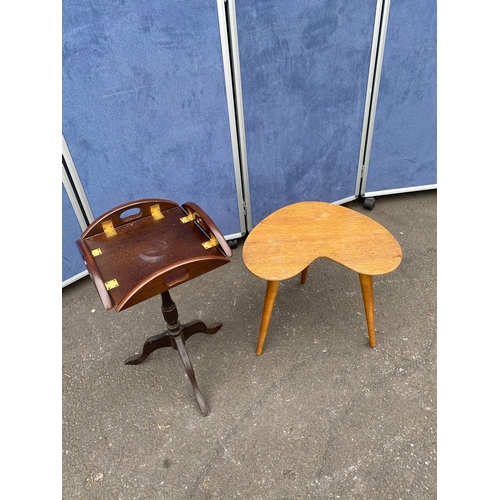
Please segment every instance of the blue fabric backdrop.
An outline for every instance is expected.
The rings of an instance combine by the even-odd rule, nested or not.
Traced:
[[[368,193],[387,190],[399,190],[437,184],[437,69],[436,60],[437,40],[436,17],[436,0],[391,0],[385,48],[369,165],[365,191]]]
[[[252,217],[254,226],[274,210],[291,203],[306,200],[318,200],[332,202],[355,196],[357,189],[356,182],[376,4],[376,0],[331,1],[327,0],[236,0],[236,11],[239,42]]]
[[[218,17],[216,0],[191,0],[187,2],[166,2],[162,0],[122,1],[63,0],[63,65],[63,133],[95,217],[118,205],[140,198],[161,197],[181,203],[192,201],[200,205],[226,235],[240,232],[237,194],[226,98]]]

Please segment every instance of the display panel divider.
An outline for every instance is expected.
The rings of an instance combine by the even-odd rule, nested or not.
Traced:
[[[373,35],[369,74],[367,86],[364,117],[363,122],[362,138],[360,148],[358,167],[357,188],[356,196],[363,195],[365,189],[373,136],[373,130],[375,119],[382,66],[390,5],[390,0],[378,0],[377,3]]]

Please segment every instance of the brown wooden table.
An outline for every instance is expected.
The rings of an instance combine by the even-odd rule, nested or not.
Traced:
[[[259,223],[248,235],[242,251],[244,263],[253,274],[267,281],[265,300],[256,354],[261,356],[280,281],[290,278],[301,273],[301,283],[305,284],[309,265],[318,257],[326,257],[358,273],[360,281],[368,329],[369,345],[374,348],[376,344],[372,276],[388,273],[397,268],[403,258],[400,245],[387,229],[370,218],[351,209],[329,203],[309,201],[297,203],[278,210]]]
[[[178,310],[169,293],[170,289],[230,262],[232,251],[217,227],[205,212],[194,203],[186,203],[181,206],[172,201],[159,199],[144,199],[124,204],[109,211],[92,222],[76,243],[105,308],[109,310],[113,308],[118,312],[157,295],[161,295],[163,316],[167,324],[167,330],[146,340],[141,353],[126,360],[126,364],[140,364],[155,350],[164,347],[172,347],[178,351],[187,374],[192,384],[196,399],[203,415],[208,415],[209,409],[197,384],[192,364],[185,347],[185,340],[196,333],[215,334],[223,325],[218,323],[209,327],[202,321],[195,321],[182,325],[178,322]]]

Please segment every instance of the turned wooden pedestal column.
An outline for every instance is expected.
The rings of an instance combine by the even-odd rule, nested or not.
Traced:
[[[191,361],[185,347],[185,341],[196,333],[214,334],[222,327],[221,322],[209,327],[197,320],[183,325],[179,322],[177,308],[170,295],[169,290],[229,262],[233,252],[214,223],[202,209],[193,203],[187,203],[181,206],[169,200],[147,199],[124,204],[106,213],[94,221],[76,242],[92,279],[106,309],[114,308],[118,312],[157,295],[161,295],[163,316],[167,324],[167,330],[160,334],[149,337],[143,345],[142,352],[127,359],[126,364],[133,365],[140,364],[154,351],[163,347],[171,347],[177,350],[193,388],[196,400],[203,415],[208,415],[209,409],[198,386]]]

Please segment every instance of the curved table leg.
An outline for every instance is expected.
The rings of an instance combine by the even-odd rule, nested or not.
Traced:
[[[164,347],[171,347],[178,350],[180,356],[186,372],[192,384],[195,396],[201,411],[204,416],[209,415],[209,409],[197,384],[193,367],[185,347],[185,340],[197,333],[214,334],[222,327],[222,323],[216,323],[209,328],[204,322],[198,320],[192,321],[185,325],[181,325],[178,320],[178,313],[177,308],[168,291],[161,293],[162,301],[162,312],[167,325],[167,330],[163,333],[150,337],[143,346],[142,353],[128,358],[125,363],[129,365],[134,365],[142,362],[155,350]]]
[[[125,362],[126,365],[134,365],[142,363],[151,353],[158,349],[166,347],[170,347],[177,349],[176,343],[172,343],[171,340],[169,331],[149,337],[145,342],[141,353],[130,357]],[[204,322],[197,320],[182,325],[182,328],[185,340],[197,333],[214,334],[222,327],[222,323],[216,323],[209,328]]]
[[[147,339],[143,346],[142,353],[129,357],[125,362],[125,364],[130,365],[134,365],[142,363],[152,352],[160,348],[167,347],[173,347],[170,337],[169,333],[167,330],[166,332],[150,337]]]
[[[198,320],[194,320],[182,326],[185,341],[186,340],[193,335],[197,333],[203,333],[213,335],[222,327],[222,323],[216,323],[209,327],[203,322]]]
[[[176,306],[167,290],[161,294],[162,300],[162,310],[164,318],[167,323],[167,328],[171,339],[172,345],[176,347],[179,353],[186,372],[192,384],[197,402],[203,415],[207,416],[209,412],[208,406],[206,404],[196,381],[192,364],[185,348],[184,341],[183,329],[178,320],[178,312]],[[209,330],[202,322],[194,321],[189,324],[187,328],[190,335],[193,335],[199,328]]]
[[[209,414],[209,409],[197,384],[195,376],[193,367],[187,352],[185,348],[184,341],[182,334],[172,337],[179,353],[186,372],[191,382],[197,402],[204,417]]]
[[[376,339],[374,317],[374,310],[373,287],[372,276],[361,274],[359,274],[359,277],[362,291],[364,306],[368,329],[369,343],[370,347],[376,347]]]
[[[272,313],[280,282],[281,281],[268,281],[266,291],[264,307],[262,316],[259,336],[256,350],[256,354],[260,356],[262,353],[266,336]]]

